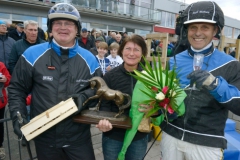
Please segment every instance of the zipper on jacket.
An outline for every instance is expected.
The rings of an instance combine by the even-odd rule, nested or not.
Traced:
[[[183,132],[181,140],[184,140],[185,132],[185,127],[187,119],[187,110],[186,109],[184,119],[183,123],[184,121]],[[192,99],[192,90],[188,91],[191,93],[188,95],[187,96],[189,97],[187,102],[186,105],[187,106],[188,106],[187,108],[189,108],[190,101],[191,102],[192,101],[191,97]]]

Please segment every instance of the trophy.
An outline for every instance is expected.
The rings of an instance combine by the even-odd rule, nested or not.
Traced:
[[[83,111],[78,115],[73,118],[74,123],[75,122],[91,124],[98,124],[99,120],[104,119],[106,119],[110,121],[113,127],[120,128],[128,129],[132,127],[131,120],[129,116],[123,115],[124,111],[124,109],[129,108],[131,103],[131,98],[128,94],[124,93],[121,92],[117,90],[113,90],[109,88],[108,87],[104,80],[100,77],[94,77],[89,80],[91,89],[97,88],[96,89],[96,95],[93,96],[87,99],[83,104],[83,106],[89,101],[93,99],[99,99],[95,110],[85,110]],[[109,100],[113,100],[118,107],[119,109],[119,113],[103,111],[99,111],[99,107],[101,103],[102,99]],[[123,105],[125,98],[127,98],[127,103]]]

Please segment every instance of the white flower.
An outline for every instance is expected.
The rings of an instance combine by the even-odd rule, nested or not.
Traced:
[[[172,90],[170,90],[169,93],[173,98],[176,94],[176,92]]]
[[[158,100],[162,100],[166,97],[165,96],[162,92],[159,92],[158,95],[157,93],[155,98]]]
[[[147,74],[147,73],[144,69],[142,72],[143,74]]]

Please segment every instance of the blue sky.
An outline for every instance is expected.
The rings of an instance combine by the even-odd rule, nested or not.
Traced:
[[[224,14],[225,15],[232,18],[240,20],[240,0],[214,0],[221,8],[223,10]],[[187,4],[190,4],[194,2],[201,1],[201,0],[185,0],[186,5]],[[180,0],[178,1],[184,2],[184,0]],[[202,0],[203,1],[205,0]]]

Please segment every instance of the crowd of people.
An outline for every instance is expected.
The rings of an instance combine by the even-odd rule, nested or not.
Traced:
[[[134,34],[129,36],[127,32],[121,33],[110,31],[107,36],[100,30],[93,29],[89,31],[81,26],[80,12],[72,5],[67,3],[59,3],[50,8],[47,19],[48,36],[46,37],[39,27],[37,22],[29,20],[17,24],[15,28],[11,27],[4,21],[0,20],[0,46],[0,119],[4,118],[5,105],[9,104],[10,115],[13,123],[14,132],[20,140],[23,136],[20,127],[17,112],[21,113],[24,123],[49,109],[60,102],[72,97],[78,108],[77,114],[96,105],[96,101],[91,101],[84,105],[85,100],[95,95],[97,90],[91,88],[88,80],[96,76],[102,76],[109,88],[123,92],[132,96],[137,80],[131,76],[134,70],[142,71],[140,64],[147,55],[147,47],[144,37]],[[229,110],[240,116],[239,102],[240,98],[240,66],[237,60],[215,48],[212,41],[215,36],[220,34],[224,24],[224,15],[221,9],[215,2],[204,1],[192,3],[182,14],[183,18],[183,26],[187,31],[188,48],[176,54],[171,52],[174,47],[173,43],[169,42],[168,47],[169,52],[168,56],[173,56],[169,62],[170,69],[176,68],[181,87],[185,90],[187,96],[184,101],[186,109],[183,116],[176,116],[174,120],[170,122],[165,121],[161,123],[163,134],[160,145],[161,159],[166,160],[193,160],[210,159],[215,160],[223,158],[223,150],[227,147],[224,135],[224,128]],[[41,134],[34,139],[37,156],[39,160],[66,159],[95,160],[93,149],[89,124],[72,122],[73,114]],[[103,132],[102,139],[103,156],[105,160],[117,160],[123,145],[126,129],[113,128],[110,121],[103,119],[95,126]],[[146,152],[149,134],[137,131],[125,155],[125,160],[138,160],[143,158]],[[119,112],[117,105],[112,101],[103,100],[100,106],[101,111]],[[194,70],[193,65],[194,54],[204,54],[204,62],[201,70]],[[151,46],[153,55],[162,54],[162,45],[160,41],[154,39]],[[5,159],[5,151],[3,145],[3,138],[4,132],[3,123],[0,123],[0,159]],[[128,117],[131,107],[125,110],[124,114]],[[198,90],[188,89],[195,83]],[[156,112],[155,117],[160,116],[162,112]],[[199,8],[204,11],[197,12]],[[146,105],[147,109],[152,105]],[[8,91],[6,94],[6,86]]]

